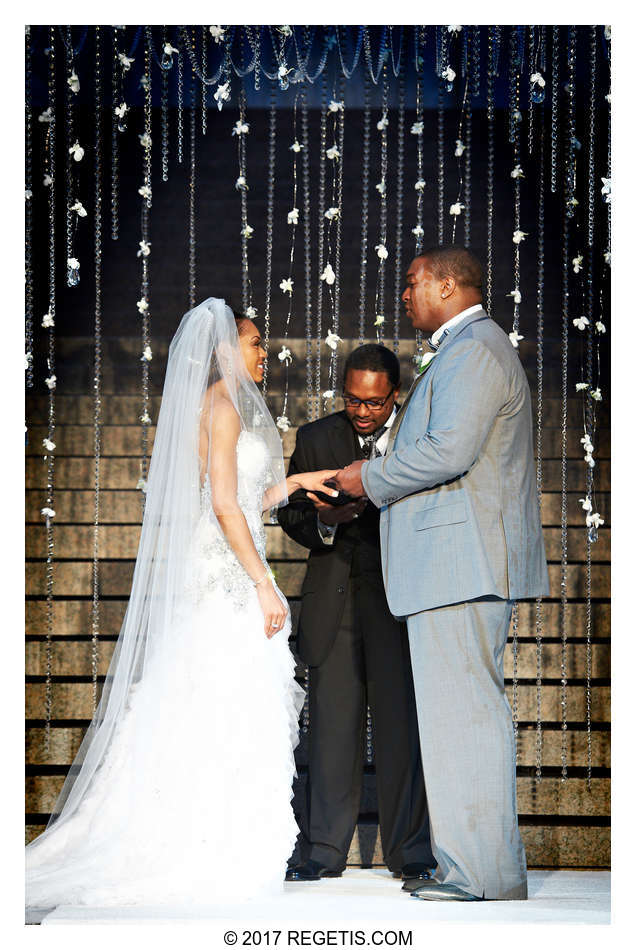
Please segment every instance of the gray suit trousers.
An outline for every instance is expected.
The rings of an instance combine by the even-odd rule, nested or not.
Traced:
[[[527,874],[525,853],[518,826],[516,803],[516,778],[514,734],[510,707],[504,689],[503,656],[511,618],[512,602],[493,597],[431,609],[408,616],[407,622],[418,717],[422,761],[430,816],[433,852],[439,865],[434,877],[441,882],[452,883],[480,898],[507,900],[527,898]]]

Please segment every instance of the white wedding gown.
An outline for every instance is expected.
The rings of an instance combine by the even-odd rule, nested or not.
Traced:
[[[57,906],[112,907],[128,905],[193,907],[282,894],[285,869],[299,831],[291,807],[292,782],[295,772],[293,750],[298,740],[298,717],[305,693],[294,681],[294,661],[288,646],[290,622],[270,640],[266,638],[256,590],[215,524],[207,478],[201,493],[201,513],[189,552],[187,581],[170,644],[149,657],[142,680],[131,690],[128,707],[117,726],[110,749],[75,814],[27,847],[27,905],[32,908]],[[265,535],[260,508],[265,486],[266,448],[258,435],[243,431],[237,443],[238,498],[260,556],[265,563]],[[239,870],[249,866],[248,878],[239,878]]]

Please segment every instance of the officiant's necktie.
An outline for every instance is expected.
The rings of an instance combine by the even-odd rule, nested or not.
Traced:
[[[363,444],[361,447],[364,459],[368,460],[374,458],[379,454],[376,443],[381,437],[387,429],[387,426],[383,426],[370,435],[363,437]]]

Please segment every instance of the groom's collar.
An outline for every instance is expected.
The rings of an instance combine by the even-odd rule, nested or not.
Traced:
[[[454,318],[447,322],[454,324],[448,328],[445,324],[446,332],[442,331],[442,338],[437,351],[446,346],[448,342],[460,333],[467,327],[473,323],[485,319],[490,319],[482,305],[476,305],[468,309],[457,315],[458,319]]]
[[[442,324],[431,336],[431,341],[434,346],[438,345],[443,337],[456,325],[470,315],[483,309],[481,303],[466,308]]]

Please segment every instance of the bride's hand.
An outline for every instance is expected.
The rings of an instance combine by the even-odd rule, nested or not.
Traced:
[[[325,485],[325,482],[334,479],[340,470],[320,470],[318,471],[296,474],[293,477],[299,484],[301,488],[311,492],[320,491],[333,497],[337,497],[339,493],[338,489]]]
[[[261,584],[257,585],[257,592],[260,605],[263,612],[264,620],[264,632],[268,639],[273,637],[283,626],[288,612],[276,592],[272,582],[269,578]]]

